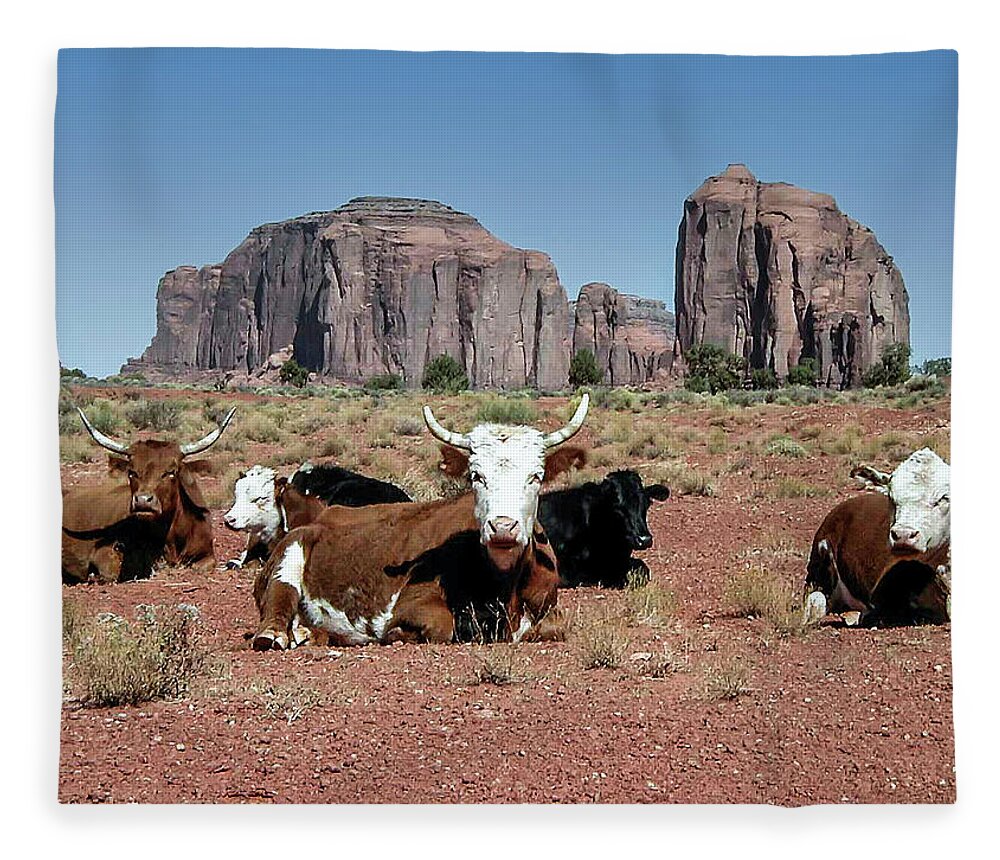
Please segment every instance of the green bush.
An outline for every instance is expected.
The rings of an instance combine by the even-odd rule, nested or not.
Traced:
[[[495,399],[484,402],[478,410],[476,418],[478,423],[492,423],[510,425],[530,425],[535,421],[537,416],[536,411],[532,403],[522,400]]]
[[[774,370],[767,368],[755,368],[751,373],[751,387],[755,390],[773,390],[778,388],[778,380]]]
[[[364,388],[373,391],[399,391],[403,390],[405,384],[403,378],[398,374],[390,373],[373,376],[365,383]]]
[[[869,388],[900,385],[908,380],[912,373],[909,365],[910,349],[907,344],[899,343],[893,343],[886,346],[882,352],[879,363],[872,366],[864,375],[862,380],[864,387]]]
[[[944,358],[931,359],[924,362],[921,368],[921,373],[926,376],[943,377],[951,376],[952,370],[950,357],[942,357]]]
[[[60,378],[64,380],[69,379],[86,379],[87,375],[81,370],[77,368],[67,368],[60,366]]]
[[[575,353],[571,361],[569,372],[569,385],[574,387],[599,385],[603,379],[603,374],[597,365],[596,359],[592,351],[588,349],[581,349]]]
[[[279,373],[279,378],[282,383],[292,385],[299,388],[303,388],[307,384],[309,373],[308,369],[300,365],[294,358],[289,358],[281,367]]]
[[[182,411],[178,403],[167,400],[155,400],[151,401],[140,399],[129,404],[125,410],[127,420],[137,429],[150,429],[158,431],[169,431],[177,429],[179,425]]]
[[[119,418],[114,405],[110,400],[100,399],[94,401],[86,411],[88,419],[94,428],[105,434],[113,434],[119,425]]]
[[[442,354],[433,359],[426,365],[422,379],[422,388],[438,393],[452,393],[467,389],[469,385],[468,378],[464,370],[457,360],[446,354]]]
[[[798,364],[790,368],[787,377],[786,383],[790,386],[816,386],[818,378],[818,370],[816,358],[807,357],[800,359]]]
[[[685,356],[688,367],[688,373],[685,383],[685,388],[690,391],[716,393],[741,387],[748,364],[744,358],[727,352],[722,348],[713,344],[705,343],[692,347]]]

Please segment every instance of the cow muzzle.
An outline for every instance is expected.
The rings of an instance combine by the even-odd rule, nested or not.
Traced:
[[[499,516],[488,521],[488,533],[487,544],[492,549],[510,549],[518,545],[519,541],[520,529],[519,523],[511,517]]]
[[[890,531],[890,545],[893,552],[902,554],[915,553],[919,554],[924,552],[926,548],[920,531],[906,526],[893,526]]]
[[[653,544],[653,539],[651,535],[647,534],[633,537],[631,541],[633,550],[644,550],[650,548]]]
[[[162,506],[158,498],[152,494],[134,494],[132,500],[132,514],[141,518],[145,518],[149,519],[157,517],[162,513]]]

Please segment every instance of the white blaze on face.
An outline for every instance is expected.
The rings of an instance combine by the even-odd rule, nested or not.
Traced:
[[[534,530],[539,492],[545,472],[545,451],[542,432],[532,428],[485,424],[474,428],[467,436],[472,448],[469,458],[469,473],[476,500],[475,515],[480,527],[481,540],[500,567],[508,567],[514,563],[517,554],[510,551],[526,546]]]
[[[262,540],[269,541],[276,536],[281,525],[281,515],[275,502],[275,472],[271,469],[256,465],[236,482],[233,507],[223,516],[226,525],[234,529],[261,535]]]
[[[925,448],[912,453],[891,475],[866,467],[860,471],[860,477],[890,497],[895,507],[894,517],[889,536],[890,547],[899,552],[924,553],[933,550],[950,541],[950,465],[929,449]]]
[[[895,505],[894,521],[890,533],[890,541],[894,549],[910,549],[921,553],[935,549],[950,540],[950,466],[931,450],[925,448],[914,453],[893,472],[889,485],[889,495]]]

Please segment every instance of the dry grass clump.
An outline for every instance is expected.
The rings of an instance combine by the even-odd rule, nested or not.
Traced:
[[[826,495],[828,491],[791,476],[782,476],[777,481],[774,488],[774,494],[776,498],[813,498]]]
[[[749,617],[759,618],[768,622],[781,635],[791,635],[803,631],[803,610],[801,598],[789,584],[760,563],[748,563],[745,568],[732,574],[726,582],[726,599],[735,613]]]
[[[515,646],[505,643],[492,645],[483,645],[478,648],[477,662],[473,671],[473,682],[478,685],[488,684],[498,686],[505,686],[529,680],[525,661],[517,652]]]
[[[646,677],[661,679],[680,672],[686,671],[689,667],[690,661],[688,655],[674,648],[668,644],[664,643],[659,651],[651,653],[648,658],[637,661],[639,673]]]
[[[73,463],[96,462],[102,457],[102,451],[90,440],[89,436],[85,438],[80,436],[60,436],[59,444],[60,450],[60,461],[66,463]]]
[[[249,440],[260,443],[275,443],[281,441],[284,434],[274,419],[262,413],[245,416],[244,422],[241,422],[244,435]]]
[[[301,718],[312,708],[325,703],[325,697],[316,689],[305,687],[295,682],[278,682],[268,679],[257,679],[248,683],[247,691],[255,697],[259,705],[271,719],[283,719],[289,726]]]
[[[198,613],[196,607],[183,604],[176,606],[136,606],[136,617],[132,622],[111,613],[103,613],[93,618],[83,619],[75,608],[64,607],[63,626],[65,645],[71,657],[71,669],[82,703],[93,706],[115,706],[176,697],[186,692],[192,679],[202,671],[206,656],[198,641],[197,621]]]
[[[711,700],[733,700],[752,692],[750,673],[749,668],[737,658],[726,658],[708,667],[704,671],[701,692],[703,698]]]
[[[128,404],[125,408],[125,417],[133,427],[140,430],[173,431],[179,428],[184,405],[180,401],[162,399],[154,400],[138,399]]]
[[[843,455],[856,455],[862,450],[863,440],[863,432],[860,426],[852,423],[842,428],[837,435],[827,438],[820,443],[820,447],[826,454]]]
[[[683,464],[640,464],[638,468],[645,484],[662,483],[670,487],[671,493],[682,495],[690,495],[708,497],[714,497],[718,495],[718,491],[708,474],[691,468]]]
[[[397,416],[393,424],[393,431],[396,435],[414,437],[418,437],[422,435],[425,429],[424,421],[417,417],[409,415]]]
[[[618,668],[623,664],[631,644],[627,632],[624,617],[608,610],[598,613],[578,614],[571,630],[571,641],[575,643],[583,669],[610,668]]]
[[[668,588],[654,582],[637,588],[627,588],[624,595],[629,618],[633,624],[654,627],[664,626],[675,612],[677,607],[677,599],[675,594]]]

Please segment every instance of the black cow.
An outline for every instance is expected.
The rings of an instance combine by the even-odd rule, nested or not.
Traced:
[[[356,507],[378,504],[408,502],[412,501],[407,493],[393,484],[353,472],[335,465],[304,463],[290,478],[290,485],[304,494],[319,498],[329,505],[342,505]]]
[[[641,478],[635,471],[614,471],[599,483],[589,482],[575,488],[543,494],[539,500],[539,519],[557,555],[561,587],[593,584],[621,588],[628,582],[630,574],[634,583],[641,584],[649,581],[649,568],[644,562],[631,556],[633,550],[649,549],[653,541],[646,522],[646,515],[651,500],[663,501],[669,497],[669,488],[662,485],[643,486]]]

